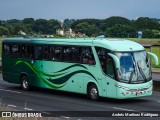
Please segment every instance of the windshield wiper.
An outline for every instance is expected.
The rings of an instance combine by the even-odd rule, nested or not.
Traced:
[[[129,80],[129,82],[130,84],[133,77],[134,71],[134,70],[132,71],[131,72]]]
[[[137,61],[138,68],[140,72],[140,73],[142,76],[145,82],[146,81],[147,81],[146,77],[141,67],[140,67],[138,62]]]

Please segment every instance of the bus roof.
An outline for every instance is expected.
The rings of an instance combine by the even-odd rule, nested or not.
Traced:
[[[26,43],[44,44],[56,44],[69,45],[73,45],[96,46],[103,47],[113,51],[137,51],[144,50],[144,47],[138,43],[137,43],[133,41],[123,39],[103,38],[36,38],[30,37],[22,38],[24,37],[20,37],[16,38],[6,38],[2,41],[5,42]]]

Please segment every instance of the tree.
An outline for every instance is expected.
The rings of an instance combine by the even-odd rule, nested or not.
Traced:
[[[143,31],[143,38],[153,38],[154,34],[152,31],[153,30],[146,29],[144,30]]]
[[[38,33],[40,33],[47,34],[48,30],[47,32],[48,27],[48,23],[47,20],[43,19],[37,19],[34,24],[33,26],[33,30]]]
[[[22,32],[28,33],[28,32],[25,26],[23,25],[18,24],[11,27],[14,27],[12,28],[14,32],[13,31],[13,35],[18,35],[19,31],[24,31]]]
[[[22,24],[22,21],[17,19],[12,19],[5,21],[8,23],[6,24],[13,25],[18,24]]]
[[[158,30],[152,30],[153,36],[153,38],[160,38],[160,31]]]
[[[54,19],[50,19],[48,22],[48,34],[56,34],[56,30],[59,29],[60,29],[61,25],[60,27],[60,22]]]
[[[86,34],[88,36],[97,36],[99,32],[99,29],[94,25],[90,25],[90,24],[86,22],[82,22],[82,23],[77,24],[75,28],[75,32],[78,32]]]
[[[151,30],[156,29],[160,29],[160,26],[158,22],[156,22],[153,20],[147,17],[142,17],[138,18],[135,22],[135,25],[138,30],[150,29]]]
[[[7,28],[0,26],[0,36],[5,35],[9,35],[9,30]]]
[[[130,38],[128,37],[132,38],[136,37],[136,29],[134,27],[123,25],[117,25],[113,26],[107,30],[105,36],[107,37],[111,37],[126,38]]]
[[[72,27],[70,26],[77,20],[73,19],[65,19],[64,22],[64,29],[67,30]]]
[[[115,16],[108,18],[105,20],[104,21],[102,28],[103,30],[107,30],[105,29],[112,27],[116,25],[120,25],[133,26],[132,21],[129,20],[129,19],[121,17]]]
[[[24,19],[23,20],[23,24],[28,24],[33,25],[35,21],[34,18],[26,18]]]

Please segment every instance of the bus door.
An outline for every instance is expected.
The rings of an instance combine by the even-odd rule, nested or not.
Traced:
[[[107,90],[107,97],[116,98],[117,94],[117,89],[116,84],[117,86],[116,76],[114,66],[115,66],[113,60],[110,56],[108,56],[106,62],[106,76],[107,74],[106,78]]]
[[[117,82],[115,79],[114,63],[112,58],[106,54],[108,54],[108,51],[106,49],[102,48],[97,48],[97,50],[96,48],[100,64],[102,71],[102,76],[98,78],[101,79],[102,83],[102,85],[103,93],[102,93],[105,98],[105,96],[109,97],[116,96],[116,93],[117,89],[116,91],[117,87],[116,89],[115,86]]]

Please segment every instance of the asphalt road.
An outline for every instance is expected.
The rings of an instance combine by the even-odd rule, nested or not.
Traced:
[[[132,99],[122,100],[118,100],[106,98],[101,98],[100,101],[95,102],[88,99],[87,99],[85,95],[71,93],[63,92],[52,90],[48,90],[44,89],[34,88],[30,91],[25,91],[21,90],[20,86],[9,83],[6,82],[2,80],[2,76],[0,74],[0,104],[2,100],[2,104],[3,103],[16,111],[45,111],[47,115],[48,113],[49,115],[49,111],[93,111],[88,115],[90,116],[94,115],[99,112],[96,111],[105,111],[120,112],[118,113],[125,112],[137,112],[139,113],[143,111],[148,111],[150,112],[155,111],[159,111],[160,114],[160,93],[158,92],[153,92],[153,95],[149,97],[144,97]],[[107,120],[105,119],[114,120],[120,120],[131,119],[136,120],[140,118],[134,117],[87,117],[81,116],[75,117],[61,116],[62,118],[67,120],[69,119],[86,120],[90,119],[93,120],[102,119]],[[141,119],[149,120],[153,118],[150,117],[142,117]],[[160,118],[160,117],[155,117],[154,120]]]
[[[160,73],[152,73],[152,76],[153,80],[160,81]]]

